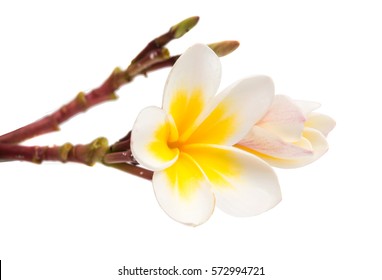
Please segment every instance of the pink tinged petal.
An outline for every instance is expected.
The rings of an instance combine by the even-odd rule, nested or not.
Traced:
[[[251,149],[246,149],[243,145],[241,148],[260,157],[268,163],[273,166],[281,168],[296,168],[304,166],[313,162],[323,155],[328,149],[328,144],[324,135],[317,130],[309,128],[305,128],[303,132],[303,137],[300,141],[293,143],[295,145],[299,147],[307,148],[311,148],[312,154],[307,156],[292,158],[285,158],[275,157],[265,154],[263,154]]]
[[[231,147],[217,145],[199,144],[194,144],[184,148],[187,152],[198,164],[208,179],[215,195],[218,207],[227,213],[236,216],[250,216],[259,214],[272,208],[281,201],[281,193],[278,181],[274,172],[270,166],[260,159],[239,149]]]
[[[224,145],[231,145],[237,142],[244,137],[255,123],[266,113],[272,102],[274,95],[274,86],[272,81],[269,77],[263,76],[255,76],[240,81],[232,85],[215,97],[210,106],[200,117],[196,122],[198,127],[187,140],[186,143],[204,143]]]
[[[213,213],[215,205],[215,199],[210,186],[204,175],[191,157],[185,153],[181,153],[177,162],[166,170],[155,172],[153,178],[153,184],[156,197],[163,210],[173,219],[182,223],[194,226],[204,223]]]
[[[265,159],[269,156],[276,158],[287,159],[294,159],[298,158],[311,157],[313,154],[312,148],[308,141],[301,141],[300,145],[296,145],[296,141],[295,143],[286,142],[281,138],[262,127],[254,126],[244,139],[243,139],[236,145],[240,148],[241,147],[246,150],[250,149],[251,150],[255,151],[257,155]]]
[[[300,109],[304,115],[305,117],[313,111],[317,109],[321,106],[319,103],[310,101],[294,100],[293,99],[294,104],[296,104]]]
[[[336,124],[334,120],[330,117],[329,116],[312,112],[314,113],[309,114],[306,123],[305,121],[305,126],[308,127],[313,128],[319,131],[325,136],[327,136],[330,131],[334,128]]]
[[[165,111],[156,107],[148,107],[140,112],[133,126],[131,138],[131,148],[134,158],[144,167],[154,171],[164,169],[173,164],[177,159],[180,151],[176,148],[170,148],[168,145],[169,141],[177,137],[176,129],[167,116]]]
[[[282,95],[276,95],[271,106],[269,110],[266,114],[256,125],[260,126],[272,132],[288,142],[295,141],[301,138],[302,131],[304,127],[304,123],[306,119],[302,111],[289,97]]]
[[[172,116],[178,129],[180,136],[189,129],[192,129],[194,121],[199,114],[203,111],[207,103],[216,93],[220,83],[221,73],[221,65],[219,59],[213,51],[207,45],[198,44],[189,48],[177,61],[173,67],[168,77],[164,92],[163,103],[163,109]]]

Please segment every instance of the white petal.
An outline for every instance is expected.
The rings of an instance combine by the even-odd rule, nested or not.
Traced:
[[[311,157],[313,154],[310,144],[308,147],[302,147],[294,143],[286,142],[281,138],[267,130],[262,127],[254,126],[244,139],[243,139],[238,143],[238,147],[245,147],[244,149],[248,151],[248,149],[255,151],[258,156],[265,159],[270,156],[275,158],[288,159],[293,159],[305,157]]]
[[[304,123],[306,119],[302,111],[289,97],[282,95],[276,95],[271,106],[269,110],[266,114],[256,125],[263,127],[272,132],[283,139],[283,140],[288,142],[295,141],[301,138],[302,131],[304,127]]]
[[[317,109],[321,106],[319,103],[311,101],[295,100],[292,101],[302,110],[302,111],[305,116],[306,116],[313,111]]]
[[[324,135],[319,131],[315,129],[309,128],[305,128],[303,133],[303,137],[309,141],[312,147],[314,154],[314,155],[313,159],[309,162],[308,163],[315,161],[328,151],[329,148],[328,143]]]
[[[210,217],[213,212],[215,204],[215,199],[208,181],[190,156],[181,152],[178,160],[174,165],[163,171],[155,172],[153,178],[153,184],[156,197],[163,210],[172,218],[182,223],[194,226],[202,224]]]
[[[320,132],[326,136],[327,136],[330,131],[334,128],[336,124],[334,120],[330,117],[329,116],[312,112],[314,113],[309,114],[306,123],[305,121],[305,126],[308,127],[313,128],[320,131]]]
[[[248,153],[236,148],[216,145],[198,144],[184,147],[184,150],[195,160],[209,180],[215,194],[217,206],[227,213],[236,216],[250,216],[259,214],[270,209],[280,202],[281,198],[281,193],[277,178],[274,172],[270,166],[260,159]]]
[[[155,107],[148,107],[140,112],[134,124],[131,137],[131,148],[134,158],[144,167],[153,171],[162,170],[173,164],[177,160],[179,152],[178,148],[170,148],[168,145],[169,139],[176,137],[176,129],[166,116],[166,112],[159,108]]]
[[[202,113],[196,123],[199,124],[197,128],[188,139],[186,143],[204,143],[224,145],[231,145],[237,142],[244,137],[255,123],[262,118],[269,108],[272,102],[274,94],[274,86],[272,81],[269,77],[263,76],[256,76],[241,80],[231,86],[215,97],[213,101],[206,111]]]
[[[164,92],[163,101],[163,108],[168,114],[172,115],[178,129],[180,135],[193,127],[193,123],[196,118],[204,109],[207,103],[216,93],[220,83],[221,71],[221,65],[219,59],[213,51],[207,45],[198,44],[189,48],[177,61],[173,67],[168,77]]]

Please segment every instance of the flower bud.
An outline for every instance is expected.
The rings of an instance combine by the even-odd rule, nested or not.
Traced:
[[[222,41],[220,42],[214,43],[207,45],[220,57],[221,57],[229,54],[236,50],[239,46],[239,42],[237,41]]]
[[[199,19],[199,17],[198,16],[194,16],[186,19],[175,25],[171,27],[170,32],[171,33],[173,34],[173,38],[175,38],[176,39],[181,37],[190,30],[198,23]]]

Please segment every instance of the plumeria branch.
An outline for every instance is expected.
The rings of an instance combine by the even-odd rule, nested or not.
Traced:
[[[144,179],[151,180],[152,180],[153,174],[153,172],[149,170],[145,169],[135,165],[131,165],[126,163],[119,163],[111,165],[108,165],[104,163],[104,165],[111,167],[130,174],[133,175],[137,176]]]
[[[1,136],[0,137],[0,143],[18,143],[37,136],[59,130],[60,125],[74,116],[87,110],[101,103],[108,101],[115,100],[118,96],[114,93],[121,87],[130,82],[136,77],[140,75],[146,76],[149,73],[163,68],[170,67],[174,64],[180,55],[170,56],[169,52],[165,47],[166,44],[173,40],[181,37],[197,24],[199,17],[191,17],[171,27],[169,31],[153,40],[134,58],[129,66],[124,71],[117,67],[105,81],[102,85],[88,93],[80,92],[74,99],[51,114],[46,116],[39,120]],[[235,50],[239,44],[237,41],[225,41],[217,43],[211,44],[211,48],[221,57]]]
[[[0,161],[12,161],[16,160],[21,161],[28,161],[34,163],[41,163],[44,161],[59,161],[64,163],[69,162],[74,162],[84,164],[90,166],[94,165],[96,162],[100,162],[109,148],[107,138],[100,137],[88,144],[82,145],[84,144],[74,145],[69,143],[59,146],[24,146],[16,144],[0,143]]]
[[[110,147],[108,152],[103,159],[103,162],[107,164],[112,164],[125,162],[130,164],[133,165],[137,165],[138,163],[134,158],[131,152],[131,146],[130,148],[131,140],[131,130],[126,136],[121,139],[111,146]]]
[[[101,163],[106,166],[111,167],[145,179],[151,180],[153,172],[136,165],[138,164],[132,156],[130,148],[130,132],[127,139],[120,141],[109,147],[107,139],[102,137],[98,138],[87,144],[80,144],[74,145],[70,143],[66,143],[60,146],[25,146],[16,144],[0,143],[0,161],[25,161],[39,164],[45,161],[56,161],[64,163],[71,162],[92,166],[96,163]]]

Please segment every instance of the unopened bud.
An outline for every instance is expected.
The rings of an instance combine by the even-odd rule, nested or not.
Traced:
[[[190,30],[198,23],[199,19],[199,17],[198,16],[194,16],[186,19],[175,25],[171,27],[170,32],[171,33],[173,34],[173,38],[175,38],[176,39],[181,37]]]
[[[220,57],[221,57],[229,54],[236,50],[239,46],[239,42],[237,41],[222,41],[220,42],[214,43],[207,45]]]

